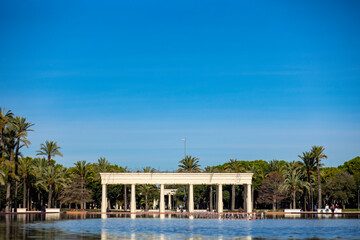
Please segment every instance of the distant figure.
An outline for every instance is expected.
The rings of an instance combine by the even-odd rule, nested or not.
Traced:
[[[45,213],[46,211],[46,209],[44,205],[41,207],[41,213]]]
[[[316,212],[317,210],[317,208],[316,204],[314,208],[315,210]]]
[[[325,207],[325,212],[330,212],[329,205],[327,203]]]

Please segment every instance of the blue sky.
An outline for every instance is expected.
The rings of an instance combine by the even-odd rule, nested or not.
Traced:
[[[94,162],[102,155],[112,163],[136,169],[149,165],[160,170],[174,170],[183,156],[183,137],[187,138],[187,153],[199,158],[202,166],[221,164],[234,157],[240,160],[270,159],[297,160],[297,155],[315,145],[324,145],[329,159],[324,162],[326,166],[336,166],[360,154],[360,1],[125,1],[6,1],[0,0],[0,106],[9,109],[35,123],[34,131],[28,136],[33,145],[23,153],[32,157],[46,139],[56,141],[62,148],[63,158],[57,157],[58,162],[68,166],[79,160]]]

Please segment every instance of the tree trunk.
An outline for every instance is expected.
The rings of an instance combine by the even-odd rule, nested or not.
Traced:
[[[313,189],[311,185],[310,186],[310,191],[311,205],[311,211],[315,210],[314,209],[313,193]]]
[[[82,193],[81,196],[82,200],[81,198],[81,204],[80,205],[81,209],[84,209],[84,198],[83,200],[84,192],[84,183],[83,176],[81,176],[81,189]]]
[[[214,186],[210,185],[210,191],[209,195],[210,201],[209,211],[211,212],[213,209],[213,187]]]
[[[5,212],[11,212],[11,180],[10,177],[7,184],[6,197],[6,203]]]
[[[147,212],[149,210],[148,199],[148,193],[146,193],[145,196],[145,211]]]
[[[27,200],[26,195],[26,191],[27,193],[26,188],[26,179],[24,176],[23,180],[24,178],[23,185],[23,208],[24,208],[28,207],[26,205],[26,198]]]
[[[293,191],[293,209],[296,209],[296,191]]]
[[[20,138],[17,138],[17,141],[15,155],[15,175],[18,176],[18,161],[20,145]],[[18,202],[18,188],[19,182],[16,178],[15,181],[15,185],[14,208],[14,212],[17,212]]]
[[[11,198],[11,190],[12,180],[10,176],[8,176],[7,190],[6,193],[6,203],[5,212],[11,212],[11,203],[12,205]],[[13,149],[10,149],[10,162],[12,163],[14,160],[14,154]],[[9,174],[12,173],[12,167],[9,167]]]
[[[273,207],[273,211],[277,210],[276,209],[276,197],[277,196],[273,195],[273,205],[272,203]]]
[[[320,172],[319,163],[319,159],[315,159],[317,160],[317,167],[318,183],[318,208],[321,209],[322,207],[321,191],[321,183]]]
[[[29,210],[32,210],[32,206],[30,202],[30,187],[28,184],[27,191],[27,206]]]
[[[40,210],[42,206],[42,203],[40,191],[38,193],[38,203],[36,205],[36,210]],[[37,208],[40,206],[40,209]]]
[[[51,208],[52,198],[52,184],[50,184],[49,187],[49,191],[48,204],[48,208]]]
[[[15,179],[15,185],[14,200],[14,212],[17,212],[18,198],[18,186],[19,182]]]
[[[235,185],[232,185],[232,192],[231,207],[231,211],[234,211],[235,209],[235,194],[236,190],[235,192],[236,188],[235,190]]]
[[[124,210],[127,211],[127,186],[125,183],[124,188]]]
[[[313,207],[312,194],[313,191],[311,183],[311,175],[312,174],[308,173],[308,181],[310,189],[309,190],[309,197],[308,210],[313,211]]]

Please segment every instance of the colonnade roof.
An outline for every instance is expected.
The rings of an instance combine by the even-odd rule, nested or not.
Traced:
[[[206,185],[215,185],[219,184],[228,185],[235,185],[252,184],[252,179],[253,173],[100,173],[101,177],[101,183],[104,184],[183,184]]]

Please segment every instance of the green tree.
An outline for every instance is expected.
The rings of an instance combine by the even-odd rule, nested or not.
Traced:
[[[15,158],[15,175],[18,176],[18,170],[19,160],[20,150],[23,146],[27,147],[31,144],[27,137],[29,131],[33,131],[33,129],[30,129],[34,124],[27,122],[26,123],[26,118],[25,118],[17,116],[13,119],[13,123],[16,129],[16,137]],[[17,211],[18,189],[19,181],[15,179],[15,188],[14,205],[14,209],[16,213]]]
[[[214,209],[213,206],[213,185],[210,185],[209,188],[209,211],[212,211]],[[209,166],[205,168],[205,172],[211,173],[215,173],[220,171],[219,170],[217,167],[213,166]]]
[[[267,172],[268,173],[276,172],[281,173],[283,168],[286,164],[286,162],[282,160],[278,160],[274,159],[270,161],[269,160]]]
[[[325,191],[328,196],[336,203],[336,202],[341,203],[341,204],[345,210],[345,205],[348,204],[350,199],[355,197],[356,188],[356,184],[353,176],[348,173],[348,172],[343,171],[337,173],[332,177],[327,180],[325,186]]]
[[[322,208],[322,200],[321,185],[320,168],[320,163],[322,159],[327,159],[327,156],[323,153],[325,149],[323,146],[313,146],[311,151],[312,153],[312,157],[315,158],[316,162],[317,169],[318,185],[318,208]]]
[[[183,172],[192,173],[201,172],[202,170],[200,167],[199,163],[199,159],[195,157],[187,156],[185,158],[178,162],[181,163],[177,166],[179,167],[178,172]]]
[[[358,174],[360,173],[360,157],[358,156],[348,161],[344,162],[344,164],[338,167],[341,168],[342,168],[349,172],[349,173],[353,175]]]
[[[147,173],[152,173],[156,172],[156,169],[149,166],[147,166],[143,168],[142,171],[142,172]]]
[[[304,179],[304,175],[302,170],[298,162],[292,161],[294,162],[289,162],[283,172],[285,180],[281,187],[281,190],[285,192],[289,192],[291,194],[291,198],[293,202],[292,205],[293,209],[296,209],[296,193],[298,192],[303,193],[302,189],[308,189],[309,187],[309,183],[303,180]]]
[[[97,173],[106,172],[110,172],[111,170],[111,165],[109,161],[104,157],[101,157],[98,159],[98,163],[96,165],[96,171]]]
[[[228,171],[226,172],[237,173],[244,172],[245,170],[245,168],[235,159],[230,159],[225,168]],[[231,210],[234,211],[235,209],[236,190],[236,185],[232,185],[231,198]]]
[[[199,159],[195,157],[187,156],[185,158],[179,161],[180,164],[178,165],[179,169],[176,171],[180,172],[191,173],[201,172],[202,170],[200,167],[199,163]],[[186,186],[185,188],[185,197],[186,195]]]
[[[63,157],[63,154],[58,150],[62,148],[58,146],[57,147],[57,142],[50,141],[46,141],[45,144],[41,144],[41,146],[40,150],[37,151],[37,155],[40,155],[47,156],[49,166],[50,164],[51,166],[51,158],[56,156],[60,156]]]
[[[19,161],[19,171],[21,176],[23,180],[23,206],[24,208],[29,207],[26,203],[29,203],[29,196],[27,196],[27,189],[28,185],[27,180],[30,175],[34,175],[35,173],[33,170],[33,165],[34,161],[33,159],[29,157],[24,157],[26,158],[20,158]]]
[[[302,159],[302,160],[304,164],[304,170],[307,176],[307,180],[309,184],[309,201],[311,205],[311,210],[315,209],[314,208],[313,199],[313,191],[312,187],[313,179],[313,175],[316,170],[316,162],[314,157],[313,156],[312,152],[303,152],[302,155],[298,155],[299,158]]]
[[[5,212],[11,212],[12,204],[11,194],[12,184],[13,180],[16,180],[17,178],[16,174],[14,172],[15,163],[14,158],[15,153],[14,153],[16,145],[16,139],[17,129],[15,125],[11,122],[12,123],[9,123],[6,131],[4,135],[3,134],[5,146],[4,150],[6,154],[6,158],[9,160],[8,171],[7,181],[6,196],[6,203]]]
[[[143,184],[145,185],[140,185],[139,188],[140,191],[145,198],[145,211],[148,211],[149,209],[149,204],[148,197],[151,192],[157,190],[156,186],[147,184]],[[147,173],[154,173],[155,171],[155,169],[149,166],[147,166],[142,169],[142,172]]]
[[[37,180],[36,184],[48,192],[48,206],[50,209],[53,205],[52,202],[53,188],[55,187],[59,188],[59,186],[66,186],[67,181],[66,174],[66,169],[60,165],[51,165],[43,166],[43,161],[42,163],[40,162],[41,163],[37,166],[37,170],[41,171],[36,173]]]
[[[13,117],[13,113],[9,110],[10,111],[6,111],[6,109],[0,107],[0,158],[3,158],[4,156],[5,146],[4,139],[4,135],[6,131],[7,126],[11,121]]]
[[[143,197],[144,195],[145,205],[145,211],[148,211],[149,209],[149,201],[148,199],[150,194],[153,192],[158,190],[155,185],[143,184],[144,185],[139,185],[139,190],[142,195]]]

